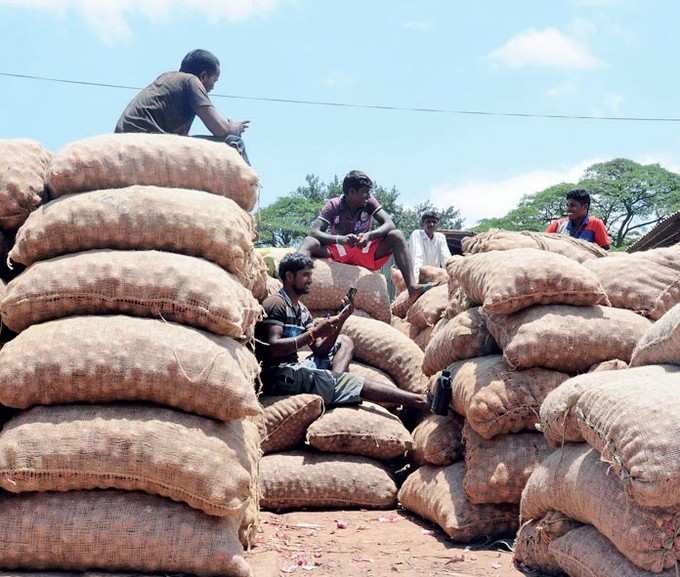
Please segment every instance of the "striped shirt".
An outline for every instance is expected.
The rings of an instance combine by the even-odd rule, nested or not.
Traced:
[[[275,294],[267,298],[263,304],[266,316],[256,327],[256,356],[263,366],[263,370],[269,367],[284,363],[297,363],[299,359],[296,353],[284,358],[273,361],[269,352],[269,346],[261,343],[267,343],[267,337],[270,326],[275,325],[283,328],[282,338],[289,338],[296,337],[308,330],[313,321],[311,314],[303,303],[294,304],[283,288]]]

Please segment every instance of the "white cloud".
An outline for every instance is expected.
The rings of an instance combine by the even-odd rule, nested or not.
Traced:
[[[432,22],[428,20],[411,20],[402,23],[402,28],[407,30],[420,31],[426,31],[432,29]]]
[[[591,69],[599,67],[604,63],[594,56],[586,45],[553,27],[550,27],[542,30],[530,29],[511,38],[504,44],[491,52],[488,56],[495,62],[513,68],[542,67],[568,69]]]
[[[63,15],[73,12],[80,14],[105,42],[111,42],[129,37],[132,32],[127,18],[135,14],[141,14],[152,21],[168,18],[172,14],[182,10],[197,14],[216,22],[242,20],[257,14],[271,11],[277,7],[281,0],[0,0],[0,4],[25,8],[48,10]]]
[[[499,180],[472,180],[453,185],[445,184],[434,187],[430,194],[430,199],[435,205],[443,208],[452,205],[459,209],[466,220],[466,225],[471,226],[484,218],[502,217],[516,206],[523,195],[538,192],[550,186],[564,182],[577,182],[587,167],[603,160],[599,159],[589,159],[570,167],[559,169],[538,169]]]

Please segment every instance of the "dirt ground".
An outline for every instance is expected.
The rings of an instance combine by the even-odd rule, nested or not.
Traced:
[[[507,547],[508,540],[482,548],[478,545],[468,547],[451,543],[438,528],[402,511],[346,511],[298,512],[280,515],[262,512],[262,526],[253,550],[254,558],[267,558],[269,569],[255,572],[255,577],[284,577],[288,576],[329,577],[478,577],[519,577],[523,575],[512,566],[512,556]]]

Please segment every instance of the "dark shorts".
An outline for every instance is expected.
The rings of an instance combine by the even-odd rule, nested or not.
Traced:
[[[326,406],[356,404],[361,402],[361,394],[365,379],[352,374],[334,372],[329,369],[330,363],[328,358],[311,357],[296,363],[281,364],[268,370],[265,376],[265,392],[274,395],[290,395],[307,393],[316,394],[322,397]]]

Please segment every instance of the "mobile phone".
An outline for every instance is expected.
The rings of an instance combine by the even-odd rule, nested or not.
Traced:
[[[353,287],[350,287],[347,293],[346,298],[349,304],[353,303],[353,301],[357,291],[357,288]]]

